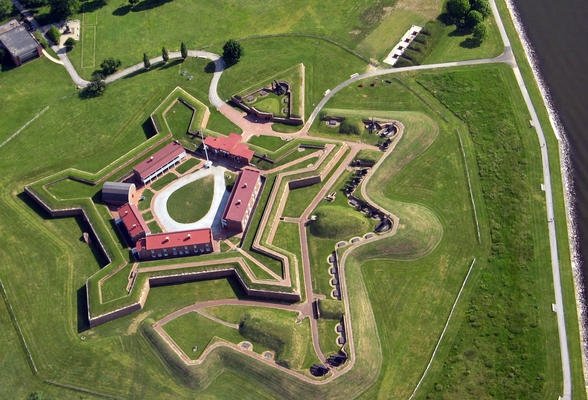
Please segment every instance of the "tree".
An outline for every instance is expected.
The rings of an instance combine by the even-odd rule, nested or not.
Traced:
[[[12,14],[13,10],[13,4],[11,0],[0,0],[0,20],[6,19],[6,18]]]
[[[236,64],[244,53],[243,49],[239,42],[235,41],[236,40],[231,39],[224,44],[223,49],[223,58],[228,65],[232,65]]]
[[[181,57],[185,60],[186,59],[188,55],[188,51],[186,46],[184,42],[181,42],[181,46],[180,49],[181,53]]]
[[[491,9],[488,0],[470,0],[471,8],[479,12],[485,17],[489,16],[491,12]]]
[[[486,25],[483,23],[478,23],[473,29],[473,38],[477,43],[478,45],[482,43],[486,37],[487,36],[487,32]]]
[[[471,8],[469,0],[449,0],[447,3],[447,11],[450,17],[456,22],[462,20],[467,14]]]
[[[50,0],[51,14],[57,18],[64,19],[78,12],[80,8],[80,4],[79,0]]]
[[[86,98],[97,97],[102,95],[106,89],[106,85],[104,81],[100,79],[93,79],[80,93],[80,97]]]
[[[167,50],[164,46],[162,49],[162,58],[164,63],[167,63],[169,60],[169,55]]]
[[[107,58],[100,64],[101,70],[104,76],[106,76],[114,73],[121,65],[121,61],[117,59],[109,58]]]
[[[479,24],[483,22],[484,18],[484,16],[478,11],[474,10],[470,10],[465,19],[465,27],[468,28],[472,29]]]
[[[55,44],[59,44],[59,42],[61,34],[59,30],[54,26],[52,25],[47,32],[47,37]]]
[[[71,37],[69,37],[64,43],[65,47],[67,51],[71,51],[75,46],[76,44],[76,40]]]
[[[147,54],[145,53],[144,52],[143,59],[144,67],[145,69],[149,69],[151,65],[150,60]]]
[[[135,7],[136,4],[138,4],[139,0],[128,0],[129,4],[130,4],[131,8]]]

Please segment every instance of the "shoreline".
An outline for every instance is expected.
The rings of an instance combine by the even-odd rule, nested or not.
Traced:
[[[527,59],[540,92],[547,112],[550,123],[558,143],[558,150],[560,158],[560,170],[562,178],[564,203],[566,214],[566,223],[568,235],[568,242],[573,279],[576,308],[581,345],[581,355],[585,388],[588,380],[588,363],[587,359],[588,345],[586,326],[587,312],[585,290],[582,278],[583,274],[577,234],[575,203],[572,201],[575,197],[573,178],[569,149],[569,145],[564,127],[562,123],[557,110],[554,105],[550,91],[542,75],[535,51],[528,37],[513,0],[504,0],[523,48]]]

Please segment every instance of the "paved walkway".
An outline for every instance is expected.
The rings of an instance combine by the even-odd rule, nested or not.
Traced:
[[[222,202],[227,192],[224,176],[226,168],[218,166],[214,166],[207,169],[203,168],[195,172],[179,178],[154,195],[152,202],[152,212],[159,222],[165,231],[179,231],[197,229],[212,227],[215,221],[215,217],[219,216],[219,210],[222,210]],[[169,214],[167,207],[168,200],[175,191],[190,183],[212,175],[214,178],[214,190],[212,202],[209,211],[198,221],[191,223],[181,223],[174,220]]]

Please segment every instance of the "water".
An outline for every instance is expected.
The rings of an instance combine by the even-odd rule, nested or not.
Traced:
[[[588,2],[584,0],[515,0],[514,3],[529,40],[533,46],[540,71],[552,97],[552,104],[563,127],[568,141],[574,197],[572,207],[575,211],[574,222],[576,228],[579,269],[582,273],[583,288],[588,287],[588,211],[588,22]],[[586,297],[583,302],[586,311]]]

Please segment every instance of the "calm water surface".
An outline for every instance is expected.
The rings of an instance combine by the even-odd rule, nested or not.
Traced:
[[[529,39],[535,50],[542,75],[551,93],[555,107],[565,128],[569,143],[575,194],[576,221],[579,235],[579,247],[582,263],[584,287],[588,287],[588,221],[588,0],[514,0]]]

